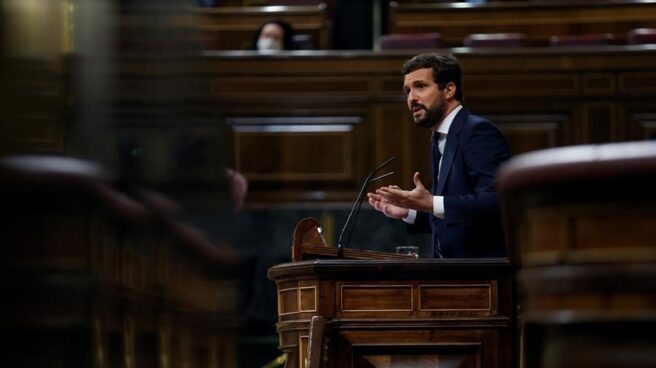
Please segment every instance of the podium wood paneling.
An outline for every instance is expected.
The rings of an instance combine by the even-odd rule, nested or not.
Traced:
[[[325,321],[324,332],[325,345],[322,357],[327,367],[379,367],[398,366],[431,367],[452,364],[459,367],[512,367],[514,357],[514,346],[512,294],[512,275],[508,261],[503,259],[455,260],[414,259],[404,260],[368,260],[322,259],[283,264],[270,268],[269,277],[277,284],[280,348],[288,354],[288,367],[305,367],[311,318],[319,316]]]
[[[436,364],[453,364],[459,367],[511,367],[514,363],[514,318],[512,273],[508,259],[470,259],[452,260],[418,259],[407,255],[345,248],[341,257],[336,248],[325,246],[318,230],[319,222],[311,217],[299,221],[294,232],[292,247],[292,263],[280,264],[269,269],[268,275],[277,285],[279,347],[286,354],[288,367],[308,368],[329,367],[389,367],[392,362],[396,366],[431,367]]]
[[[276,283],[278,306],[278,330],[281,350],[287,354],[287,367],[389,367],[392,363],[396,366],[430,367],[436,364],[453,364],[459,367],[511,367],[514,363],[514,329],[513,278],[508,259],[470,259],[452,260],[418,259],[408,255],[345,248],[341,257],[336,248],[325,246],[318,230],[319,223],[314,218],[304,218],[295,226],[292,248],[292,263],[280,264],[269,269],[268,277]]]

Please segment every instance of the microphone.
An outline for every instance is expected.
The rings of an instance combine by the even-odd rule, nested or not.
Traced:
[[[368,185],[374,182],[394,174],[394,172],[390,172],[374,178],[372,180],[372,176],[397,158],[394,156],[379,165],[370,172],[364,181],[357,197],[338,238],[337,253],[338,258],[343,258],[343,250],[348,243],[352,234],[355,224],[355,220],[360,209],[363,196]],[[342,239],[352,219],[354,220],[345,242],[342,244]]]

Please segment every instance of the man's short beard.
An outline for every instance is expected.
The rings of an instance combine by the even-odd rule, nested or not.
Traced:
[[[430,128],[438,124],[440,120],[443,115],[444,110],[443,106],[438,106],[432,109],[425,109],[426,113],[423,119],[414,119],[415,124],[422,127],[426,128]]]

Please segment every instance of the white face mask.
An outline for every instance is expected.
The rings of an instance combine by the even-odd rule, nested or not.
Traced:
[[[280,41],[281,40],[275,40],[272,38],[266,37],[262,37],[264,38],[259,38],[257,42],[257,49],[261,51],[277,51],[282,50],[282,45]]]

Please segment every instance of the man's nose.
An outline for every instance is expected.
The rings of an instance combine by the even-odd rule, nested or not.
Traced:
[[[410,91],[407,98],[409,103],[412,103],[417,102],[417,99],[413,91]]]

